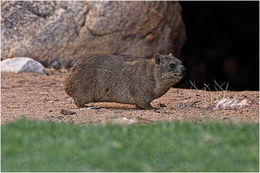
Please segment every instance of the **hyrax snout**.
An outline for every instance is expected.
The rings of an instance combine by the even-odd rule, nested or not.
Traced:
[[[152,109],[151,102],[155,99],[160,97],[168,91],[170,87],[179,82],[186,72],[186,68],[183,66],[181,61],[173,56],[172,54],[168,55],[155,54],[153,58],[141,58],[128,55],[119,54],[115,55],[91,55],[84,58],[80,58],[68,72],[65,79],[64,86],[66,93],[74,99],[76,105],[80,108],[85,106],[85,104],[92,102],[115,102],[135,105],[139,108],[146,109]]]

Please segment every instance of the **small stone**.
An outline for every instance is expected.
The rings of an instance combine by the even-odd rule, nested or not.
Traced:
[[[65,118],[63,116],[59,116],[58,115],[57,119],[61,120]]]
[[[154,36],[152,34],[148,34],[146,37],[146,39],[148,42],[152,42],[154,40]]]
[[[25,57],[20,57],[16,58],[13,58],[4,60],[0,62],[1,64],[1,71],[4,72],[14,72],[16,73],[31,72],[43,74],[44,72],[44,66],[40,63],[36,61],[31,58]]]
[[[40,61],[41,64],[46,68],[47,68],[49,64],[48,61]]]
[[[60,113],[63,115],[71,115],[76,114],[76,112],[64,109],[61,109]]]
[[[162,107],[167,107],[164,103],[160,103],[159,106]]]
[[[156,109],[155,108],[154,112],[159,113],[160,113],[160,110]]]
[[[60,60],[54,60],[50,62],[50,66],[57,70],[58,69],[60,69],[61,65],[62,64],[58,61]]]
[[[175,105],[177,106],[176,107],[180,108],[184,108],[188,105],[184,103],[180,103]]]

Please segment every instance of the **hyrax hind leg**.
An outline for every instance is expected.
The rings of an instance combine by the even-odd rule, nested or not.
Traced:
[[[87,107],[84,105],[86,104],[79,101],[76,99],[74,99],[74,101],[78,108],[82,108]]]
[[[92,101],[91,98],[92,97],[82,97],[78,98],[74,98],[75,104],[76,104],[78,108],[82,108],[86,107],[85,104],[90,103]]]

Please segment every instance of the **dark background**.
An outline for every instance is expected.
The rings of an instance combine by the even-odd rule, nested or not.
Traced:
[[[182,1],[181,3],[183,10],[183,19],[186,26],[187,40],[183,48],[181,58],[188,70],[187,74],[177,86],[178,87],[192,88],[190,82],[191,81],[195,84],[198,89],[203,89],[207,84],[212,91],[216,90],[214,80],[225,89],[225,82],[229,82],[228,90],[259,90],[259,2],[186,2]]]

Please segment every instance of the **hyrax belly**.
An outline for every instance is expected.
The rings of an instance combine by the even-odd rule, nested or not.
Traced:
[[[99,75],[93,83],[95,83],[94,91],[91,92],[94,93],[93,101],[96,102],[116,102],[130,104],[134,104],[134,100],[129,90],[130,84],[131,83],[127,82],[126,78],[121,78],[120,74],[117,74],[112,71],[108,72],[109,71],[97,70]]]

